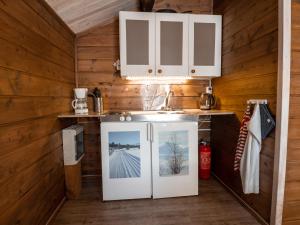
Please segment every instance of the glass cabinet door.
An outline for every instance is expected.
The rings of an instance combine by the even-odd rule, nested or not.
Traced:
[[[75,144],[76,152],[75,159],[77,160],[81,159],[80,158],[84,153],[84,141],[83,132],[78,133],[75,137],[75,141],[76,139],[75,143],[77,144]]]
[[[159,122],[161,123],[152,123],[152,160],[153,197],[154,198],[159,198],[183,196],[198,195],[198,127],[197,122],[173,122],[165,123]]]
[[[155,13],[127,12],[120,12],[120,48],[121,70],[121,76],[142,76],[153,75],[155,72],[155,55],[154,51],[155,41]]]
[[[177,14],[157,13],[156,16],[156,76],[187,76],[188,72],[188,15],[182,14]]]
[[[215,15],[189,15],[189,74],[192,76],[221,76],[221,29],[222,17]]]
[[[101,125],[101,147],[102,169],[103,200],[117,200],[126,199],[151,198],[151,152],[148,128],[150,129],[149,123],[143,122],[132,122],[128,123],[124,122],[103,122]]]

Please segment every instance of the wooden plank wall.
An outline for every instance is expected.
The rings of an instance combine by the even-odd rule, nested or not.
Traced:
[[[286,176],[285,197],[284,202],[283,225],[296,225],[300,224],[300,172],[299,174],[300,168],[300,139],[299,135],[300,121],[299,109],[300,97],[300,42],[300,2],[296,0],[292,0],[292,33],[291,58],[291,69],[290,104],[289,127],[287,161]]]
[[[277,69],[278,12],[278,5],[277,0],[267,0],[263,1],[249,0],[223,0],[214,6],[214,14],[219,14],[223,15],[223,35],[222,58],[222,77],[213,80],[214,93],[218,98],[218,104],[221,109],[234,111],[237,116],[229,117],[222,117],[214,118],[212,122],[213,166],[214,173],[228,186],[233,190],[266,221],[270,221],[274,149],[274,142],[275,136],[273,132],[263,143],[260,161],[260,194],[256,195],[246,195],[242,194],[240,175],[233,172],[233,164],[235,151],[241,119],[246,106],[247,99],[259,98],[268,100],[271,111],[275,116],[276,107]]]
[[[75,85],[74,72],[74,34],[70,31],[44,2],[39,0],[0,0],[0,7],[0,147],[0,224],[6,225],[17,224],[45,224],[47,220],[64,196],[64,177],[62,148],[61,129],[72,121],[61,123],[56,117],[58,113],[70,111],[70,101],[72,97],[72,89]]]
[[[99,25],[99,23],[103,24],[110,20],[117,15],[119,10],[130,10],[136,8],[139,4],[139,0],[107,0],[103,1],[95,0],[72,0],[74,1],[66,0],[46,0],[49,4],[56,12],[76,34],[80,33]]]
[[[104,98],[104,109],[117,110],[124,110],[128,109],[135,110],[143,109],[143,90],[147,87],[143,82],[133,81],[125,81],[120,78],[118,74],[115,74],[112,63],[119,58],[119,27],[117,17],[113,22],[107,25],[93,29],[85,34],[78,37],[77,44],[78,79],[80,87],[86,87],[90,89],[97,87],[102,91]],[[80,120],[85,127],[86,134],[85,139],[86,149],[87,153],[84,158],[82,163],[83,175],[98,175],[101,173],[100,168],[99,141],[99,123],[94,120]],[[190,81],[183,84],[176,84],[171,87],[176,96],[172,98],[171,104],[177,108],[198,108],[198,96],[204,91],[204,87],[207,85],[207,81]],[[212,8],[211,0],[198,0],[178,1],[173,1],[161,0],[156,2],[155,9],[164,8],[174,8],[179,11],[192,11],[196,13],[211,13]],[[92,103],[92,98],[88,100]],[[91,103],[89,108],[92,109]]]

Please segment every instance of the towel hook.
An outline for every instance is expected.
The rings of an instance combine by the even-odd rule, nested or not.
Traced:
[[[268,100],[266,99],[249,99],[248,101],[247,99],[247,104],[268,104]]]

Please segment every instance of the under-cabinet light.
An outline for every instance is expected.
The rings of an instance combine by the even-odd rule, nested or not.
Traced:
[[[167,84],[172,83],[172,84],[176,83],[181,84],[186,82],[189,80],[210,80],[210,78],[204,77],[197,77],[179,76],[157,76],[153,77],[147,76],[134,76],[136,77],[131,76],[130,76],[123,77],[123,78],[130,81],[136,81],[140,83],[147,84]]]
[[[189,80],[209,80],[212,78],[208,77],[198,77],[192,76],[194,77],[188,76],[126,76],[122,77],[125,78],[127,80],[160,80],[182,80],[180,81]]]
[[[189,79],[189,77],[179,76],[162,76],[164,77],[157,76],[153,77],[147,76],[136,76],[134,77],[128,76],[127,75],[125,79],[130,80],[184,80]]]
[[[188,79],[188,77],[181,77],[183,76],[177,77],[168,76],[160,77],[150,77],[144,76],[134,77],[128,76],[124,79],[131,81],[137,81],[144,84],[160,84],[177,83],[181,84],[186,82]]]

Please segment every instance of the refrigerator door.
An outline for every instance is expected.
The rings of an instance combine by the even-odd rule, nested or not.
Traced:
[[[148,128],[148,126],[150,131],[150,127],[148,123],[140,122],[103,122],[101,125],[101,146],[102,166],[103,200],[115,200],[128,199],[151,198],[151,153]]]
[[[171,123],[153,123],[151,127],[152,150],[153,192],[153,198],[161,198],[183,196],[198,195],[198,147],[197,122],[173,122]]]

